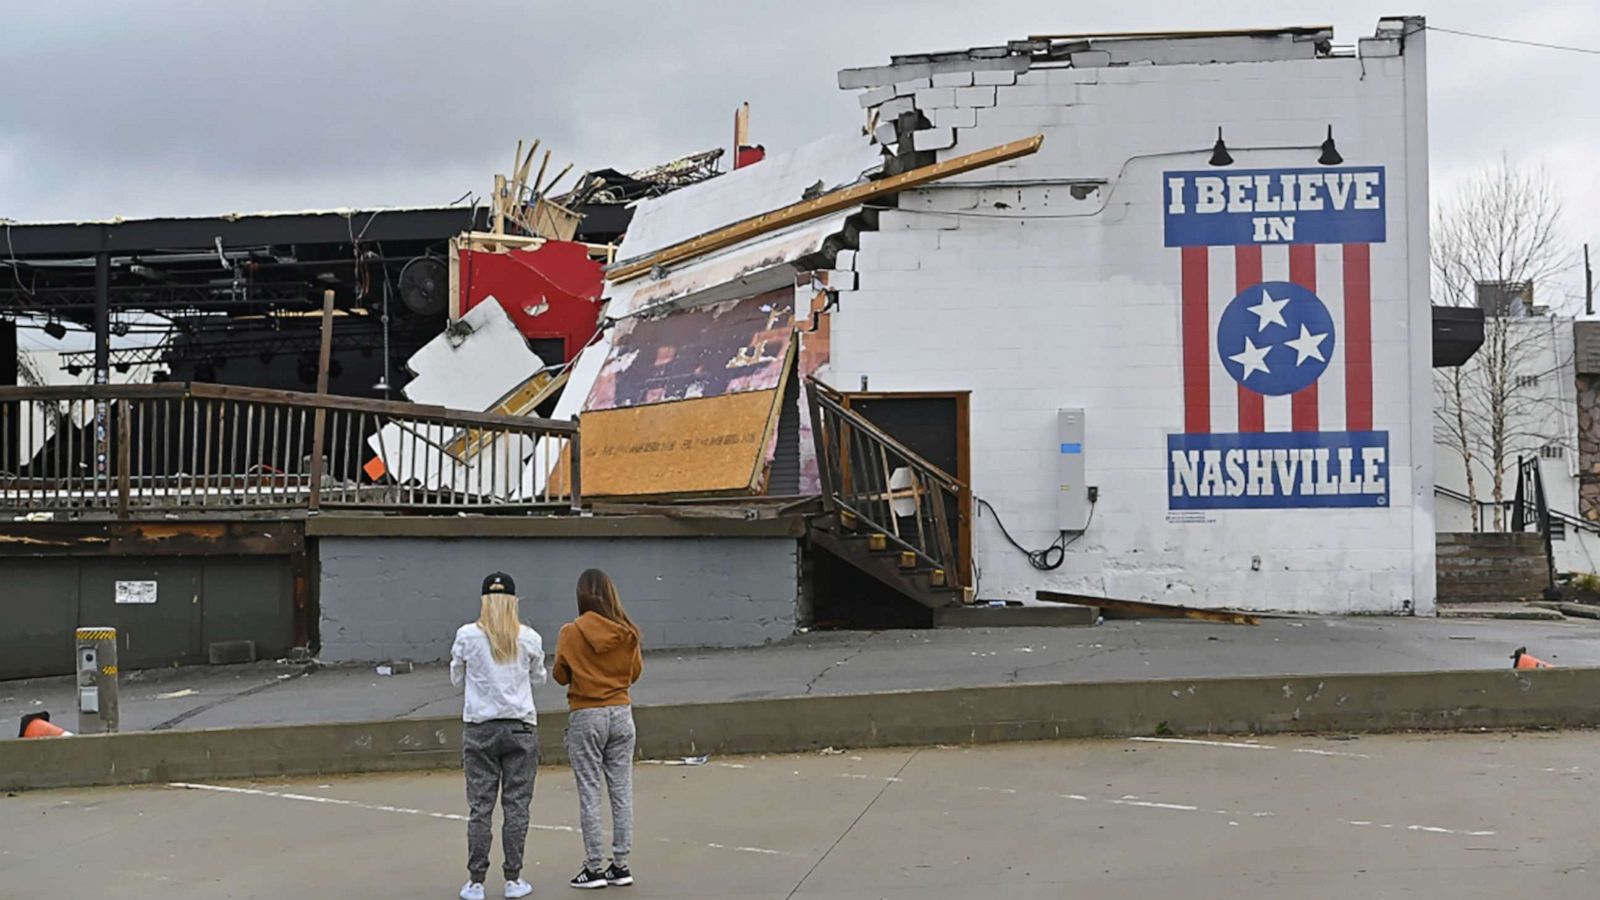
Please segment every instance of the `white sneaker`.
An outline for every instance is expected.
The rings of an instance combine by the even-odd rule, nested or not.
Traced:
[[[460,900],[484,900],[485,895],[482,883],[469,881],[462,888],[459,893]]]
[[[510,900],[516,900],[530,895],[533,891],[532,885],[520,878],[514,881],[507,882],[504,887],[504,896]]]

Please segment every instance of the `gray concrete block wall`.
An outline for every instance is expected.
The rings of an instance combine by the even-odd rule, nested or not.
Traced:
[[[320,566],[320,659],[330,662],[445,659],[456,628],[478,616],[480,581],[490,572],[503,569],[517,581],[522,619],[541,633],[551,653],[559,626],[576,616],[574,585],[584,568],[600,567],[614,578],[629,614],[641,628],[646,648],[755,646],[788,637],[795,631],[800,562],[798,540],[789,537],[471,538],[325,537],[318,539]]]

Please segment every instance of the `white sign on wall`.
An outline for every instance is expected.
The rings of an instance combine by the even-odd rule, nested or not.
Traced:
[[[157,602],[157,581],[122,581],[115,581],[115,604],[153,604]]]

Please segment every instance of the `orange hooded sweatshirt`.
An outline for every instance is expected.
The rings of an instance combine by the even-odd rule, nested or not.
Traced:
[[[580,615],[576,621],[563,625],[559,632],[552,672],[555,681],[568,687],[568,707],[573,710],[631,704],[629,689],[642,673],[642,658],[638,632],[593,612]]]

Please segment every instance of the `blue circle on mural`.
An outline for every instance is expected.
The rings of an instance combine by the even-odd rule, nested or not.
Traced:
[[[1315,383],[1326,370],[1335,348],[1334,325],[1328,308],[1313,292],[1295,283],[1272,281],[1250,286],[1229,302],[1222,315],[1217,330],[1217,348],[1225,370],[1239,384],[1264,395],[1277,396],[1293,394]]]

